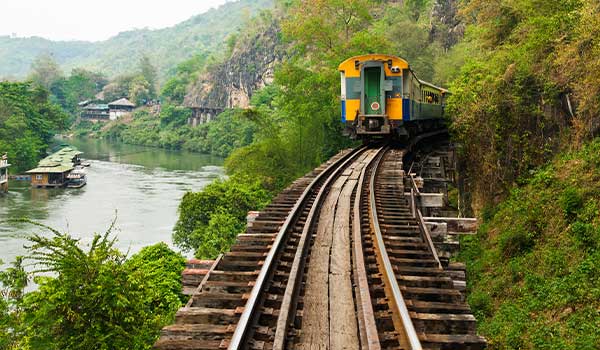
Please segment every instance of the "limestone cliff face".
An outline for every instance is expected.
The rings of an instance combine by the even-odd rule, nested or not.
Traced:
[[[436,0],[433,7],[431,18],[432,18],[431,35],[432,38],[440,41],[445,49],[448,49],[461,40],[464,35],[465,26],[458,14],[459,0]]]
[[[244,38],[240,38],[229,58],[224,62],[210,69],[196,80],[189,89],[184,101],[185,105],[190,107],[221,108],[248,107],[253,93],[259,89],[272,82],[275,65],[283,60],[285,50],[279,39],[280,28],[278,21],[273,21],[262,30],[258,30],[255,34]]]

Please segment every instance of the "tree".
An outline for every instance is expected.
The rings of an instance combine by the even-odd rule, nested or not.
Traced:
[[[258,210],[266,204],[270,195],[263,189],[258,181],[241,178],[237,178],[233,180],[213,182],[198,193],[189,192],[185,194],[179,207],[179,218],[175,226],[173,237],[175,244],[185,250],[194,250],[198,258],[214,258],[219,253],[226,251],[233,242],[238,233],[242,232],[245,225],[245,220],[248,210]]]
[[[50,273],[56,277],[39,276],[35,278],[40,288],[25,295],[23,303],[27,345],[33,349],[149,349],[157,338],[160,328],[171,321],[175,311],[182,305],[180,274],[185,264],[183,257],[172,251],[163,243],[147,247],[129,259],[114,247],[116,240],[111,234],[113,226],[102,235],[95,234],[88,250],[82,249],[80,240],[42,225],[50,232],[50,236],[37,234],[30,237],[30,258],[36,266],[36,273]]]
[[[4,271],[0,271],[0,349],[6,349],[17,348],[24,333],[22,325],[23,308],[22,301],[23,303],[24,290],[28,282],[28,277],[23,264],[23,257],[17,257],[10,267]],[[3,263],[0,259],[0,265]]]
[[[56,105],[52,104],[49,100],[48,92],[42,87],[28,83],[22,83],[0,82],[0,152],[7,152],[11,162],[15,167],[14,171],[18,172],[32,168],[45,153],[47,147],[56,131],[66,128],[67,115]]]
[[[130,82],[128,95],[131,100],[137,105],[142,105],[146,102],[153,98],[153,89],[149,82],[141,75],[137,75]]]
[[[48,54],[42,54],[36,58],[33,62],[31,66],[31,71],[28,79],[43,87],[48,90],[50,89],[53,83],[54,83],[63,77],[63,73],[60,67],[52,55]]]
[[[157,73],[156,68],[152,64],[149,57],[147,55],[143,55],[139,63],[139,72],[141,76],[145,80],[148,91],[148,97],[152,99],[156,97]],[[142,79],[137,79],[141,81]]]
[[[128,97],[130,92],[131,84],[134,79],[134,75],[122,75],[117,77],[111,82],[104,86],[102,90],[103,95],[105,101],[110,102],[124,97]]]

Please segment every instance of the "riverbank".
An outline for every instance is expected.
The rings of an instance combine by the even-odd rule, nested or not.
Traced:
[[[246,118],[243,110],[227,110],[219,115],[216,120],[194,127],[187,125],[187,121],[191,114],[191,110],[187,108],[164,105],[159,114],[154,113],[147,108],[140,108],[131,115],[118,120],[106,122],[92,122],[88,120],[82,120],[72,128],[71,133],[75,136],[99,139],[117,140],[126,144],[147,146],[173,150],[180,150],[203,153],[225,158],[234,150],[252,143],[256,126]]]

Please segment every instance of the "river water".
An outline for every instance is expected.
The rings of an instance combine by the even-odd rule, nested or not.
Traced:
[[[95,232],[104,233],[116,216],[117,247],[123,251],[138,252],[142,247],[163,241],[172,246],[171,233],[178,216],[177,210],[181,197],[188,191],[198,191],[215,178],[223,176],[222,159],[208,155],[143,147],[110,142],[101,140],[75,139],[61,141],[74,146],[84,153],[82,157],[90,161],[91,165],[87,170],[87,185],[80,189],[35,189],[30,187],[28,182],[10,181],[9,193],[0,196],[0,258],[5,264],[26,253],[27,235],[33,233],[47,233],[27,223],[15,223],[10,219],[28,218],[80,238],[84,244],[90,242]]]

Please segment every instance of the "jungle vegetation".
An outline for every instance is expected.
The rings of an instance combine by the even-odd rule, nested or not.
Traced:
[[[30,83],[0,82],[0,153],[7,152],[12,167],[11,172],[21,172],[35,167],[39,159],[45,156],[48,145],[56,132],[65,129],[68,125],[68,115],[57,105],[51,102],[48,91],[41,87]]]
[[[73,236],[44,227],[45,234],[34,234],[29,239],[29,256],[17,258],[5,271],[0,272],[0,349],[150,349],[157,337],[161,327],[171,322],[175,312],[185,300],[181,293],[181,272],[186,264],[184,258],[171,250],[163,243],[143,248],[140,252],[129,257],[114,247],[116,237],[111,234],[112,226],[105,234],[96,234],[87,246]],[[32,273],[38,289],[26,293],[25,289],[31,282]],[[34,272],[26,272],[25,266],[34,266]]]
[[[481,333],[489,339],[491,349],[592,349],[597,345],[599,272],[597,267],[599,239],[598,168],[599,140],[591,141],[598,133],[600,106],[600,4],[593,0],[544,1],[532,0],[469,0],[458,3],[460,25],[449,27],[432,16],[437,1],[317,0],[308,2],[279,0],[271,16],[281,26],[281,43],[291,55],[276,68],[274,83],[252,95],[251,111],[230,111],[216,122],[192,129],[183,124],[191,112],[179,106],[191,81],[217,59],[227,59],[227,53],[207,57],[200,49],[192,59],[180,65],[162,90],[166,103],[159,115],[142,109],[131,124],[116,125],[108,131],[88,126],[91,131],[141,144],[212,152],[228,156],[225,164],[229,177],[183,198],[173,238],[177,245],[206,259],[228,250],[235,237],[244,228],[246,211],[263,208],[278,191],[352,142],[340,134],[337,65],[349,56],[371,52],[388,52],[407,58],[420,78],[449,87],[453,94],[448,105],[452,135],[461,150],[476,212],[485,220],[477,236],[465,239],[461,259],[468,264],[469,301],[479,320]],[[15,300],[4,298],[2,321],[22,314]],[[17,264],[2,281],[21,277]],[[463,29],[466,35],[458,42],[448,33]],[[150,339],[151,327],[141,326],[145,333],[134,339]],[[228,38],[228,48],[234,48],[239,37],[234,34]],[[120,94],[132,89],[125,80]],[[61,315],[56,309],[38,315]],[[41,329],[62,329],[55,324]],[[26,90],[38,90],[28,84]]]

